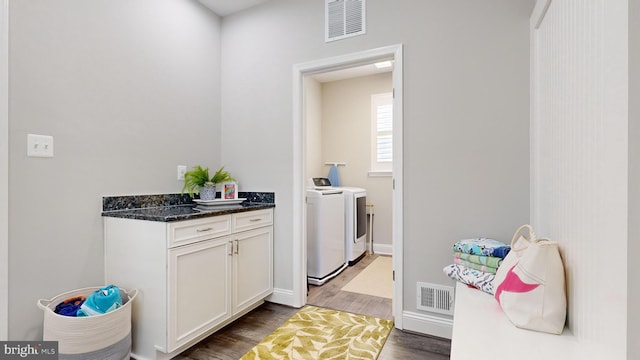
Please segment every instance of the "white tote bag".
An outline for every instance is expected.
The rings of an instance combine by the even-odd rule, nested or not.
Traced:
[[[557,242],[544,238],[537,239],[531,225],[522,225],[514,234],[511,244],[511,250],[498,269],[494,280],[495,298],[500,304],[504,312],[512,323],[520,328],[555,334],[562,333],[566,317],[566,298],[564,269]],[[528,234],[520,234],[524,229],[528,229]]]

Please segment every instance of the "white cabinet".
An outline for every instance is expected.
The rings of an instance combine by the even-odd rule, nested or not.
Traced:
[[[272,271],[271,260],[263,255],[272,253],[272,240],[273,236],[272,227],[264,227],[259,229],[242,232],[235,235],[234,244],[233,273],[233,313],[236,314],[247,308],[257,301],[269,295],[272,291],[273,278]],[[256,269],[265,269],[259,271]]]
[[[229,318],[230,314],[230,304],[226,295],[230,292],[231,272],[231,256],[228,255],[230,247],[226,238],[207,240],[169,250],[168,307],[169,305],[168,338],[170,351],[189,342],[207,330]]]
[[[139,359],[167,359],[175,356],[208,335],[237,318],[261,303],[273,290],[273,209],[265,209],[177,222],[161,222],[105,217],[105,275],[107,283],[113,283],[126,288],[136,288],[140,292],[133,306],[133,334],[132,355]]]

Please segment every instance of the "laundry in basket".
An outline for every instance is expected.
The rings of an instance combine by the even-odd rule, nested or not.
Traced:
[[[57,304],[67,299],[83,296],[88,298],[95,292],[104,288],[102,287],[92,287],[72,291],[61,294],[49,300],[41,299],[36,303],[44,312],[43,341],[58,341],[59,360],[88,360],[92,359],[99,360],[117,360],[130,358],[131,344],[131,305],[137,294],[137,290],[126,290],[119,287],[117,294],[120,298],[122,305],[115,309],[106,313],[89,316],[81,316],[77,317],[60,315],[54,311]]]
[[[120,290],[116,285],[109,285],[99,289],[90,294],[77,312],[77,316],[90,316],[103,314],[114,310],[122,306],[123,302]]]

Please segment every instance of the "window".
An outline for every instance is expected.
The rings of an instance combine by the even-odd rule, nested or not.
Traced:
[[[392,170],[393,150],[393,97],[391,92],[387,93],[371,95],[371,163],[370,176],[390,175]]]

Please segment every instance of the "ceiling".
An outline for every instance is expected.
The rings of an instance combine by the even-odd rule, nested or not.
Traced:
[[[353,78],[367,76],[387,72],[391,72],[394,67],[378,68],[373,64],[369,64],[367,65],[359,66],[328,72],[311,75],[311,77],[318,81],[322,83],[343,80]]]
[[[197,0],[204,5],[209,8],[218,15],[222,17],[226,16],[231,14],[268,1],[269,0]]]

